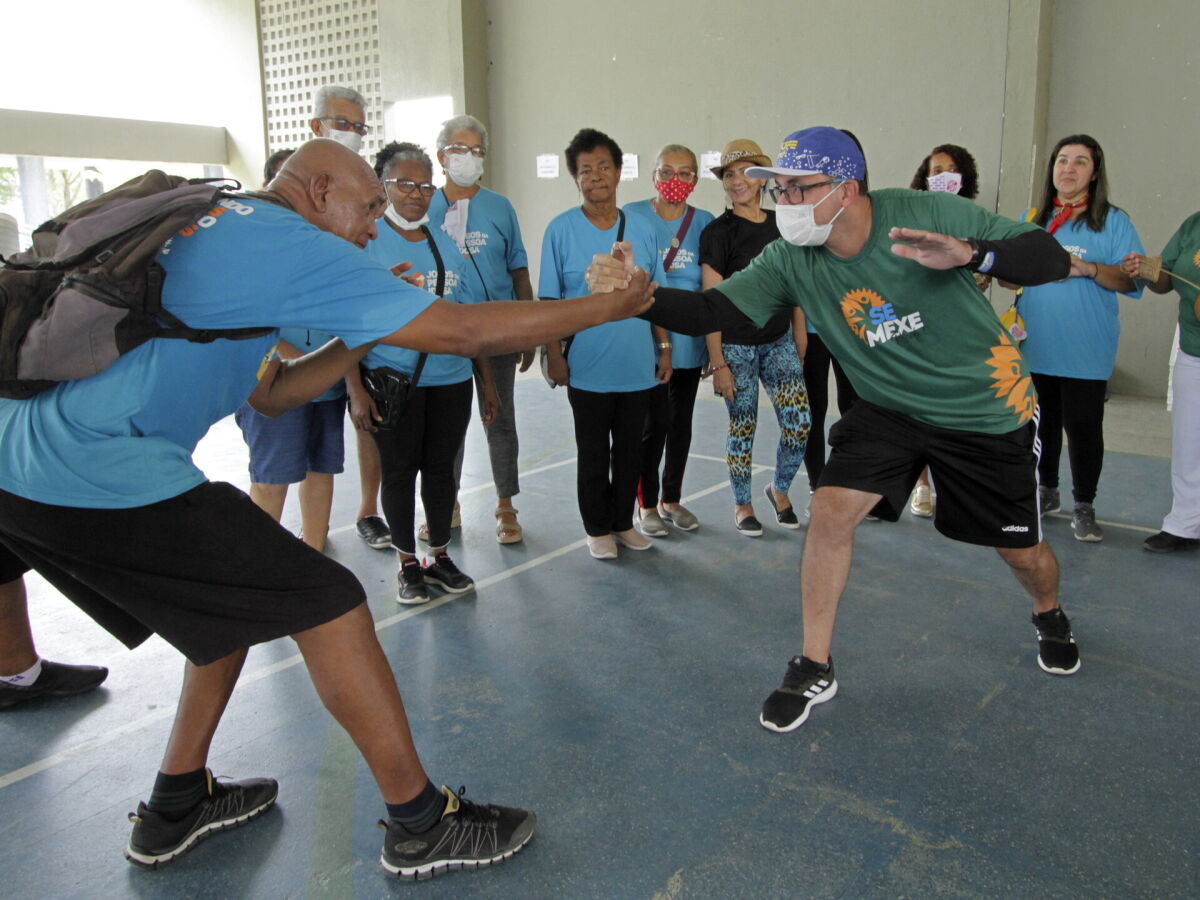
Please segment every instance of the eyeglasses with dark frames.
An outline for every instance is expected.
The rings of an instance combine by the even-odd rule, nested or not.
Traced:
[[[791,184],[785,187],[774,187],[768,188],[768,193],[774,202],[778,203],[781,197],[787,194],[789,205],[795,205],[804,203],[805,192],[820,187],[843,183],[845,179],[832,179],[808,185]]]
[[[407,195],[419,190],[424,197],[431,197],[436,190],[436,186],[430,182],[423,183],[419,183],[409,179],[402,179],[389,178],[383,179],[383,183],[393,185],[398,189],[401,194]]]
[[[366,123],[360,122],[353,122],[341,116],[325,116],[317,118],[320,121],[329,122],[333,129],[339,131],[353,131],[361,136],[365,136],[369,131],[369,127]]]

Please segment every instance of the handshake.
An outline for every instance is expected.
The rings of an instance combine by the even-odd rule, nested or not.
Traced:
[[[639,285],[645,285],[646,309],[653,301],[653,293],[658,284],[648,281],[648,274],[634,263],[632,244],[626,241],[614,243],[610,254],[595,254],[592,261],[585,274],[585,281],[592,294],[619,292],[633,287],[635,291]]]

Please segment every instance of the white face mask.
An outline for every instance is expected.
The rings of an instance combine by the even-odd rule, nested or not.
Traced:
[[[947,192],[957,195],[962,186],[962,174],[953,172],[943,172],[927,178],[928,189],[933,192]]]
[[[356,153],[360,151],[363,139],[361,135],[353,131],[342,131],[331,129],[327,129],[328,133],[324,136],[334,140]]]
[[[828,239],[834,222],[844,211],[844,206],[826,225],[818,226],[815,222],[815,208],[835,194],[833,190],[815,204],[779,205],[775,209],[777,226],[783,239],[796,246],[822,246]]]
[[[406,231],[414,230],[420,227],[429,221],[429,217],[427,213],[418,220],[411,221],[404,218],[389,204],[385,210],[385,217],[399,228]]]
[[[477,157],[470,153],[452,154],[446,152],[446,171],[450,179],[460,187],[466,188],[475,184],[483,174],[484,163],[482,158]]]

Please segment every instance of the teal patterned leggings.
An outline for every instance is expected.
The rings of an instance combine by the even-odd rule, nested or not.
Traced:
[[[779,494],[787,493],[802,463],[811,423],[811,415],[802,366],[790,331],[776,341],[763,345],[723,344],[723,354],[733,376],[736,388],[735,399],[725,401],[730,417],[727,445],[727,461],[735,505],[749,505],[751,501],[751,473],[753,444],[757,421],[758,403],[758,383],[760,379],[774,407],[780,430],[773,484]]]

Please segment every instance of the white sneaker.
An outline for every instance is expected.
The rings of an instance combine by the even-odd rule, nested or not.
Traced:
[[[910,503],[910,512],[915,516],[927,518],[932,517],[934,512],[934,499],[930,486],[925,484],[918,484],[913,492]]]
[[[587,545],[591,556],[597,559],[616,559],[618,555],[618,550],[616,544],[612,535],[594,536],[587,536]]]
[[[635,529],[632,528],[628,530],[619,532],[614,532],[611,536],[615,541],[632,550],[643,551],[650,549],[652,542],[646,537]]]
[[[638,526],[643,534],[650,537],[666,537],[669,532],[659,513],[656,509],[640,509]]]

